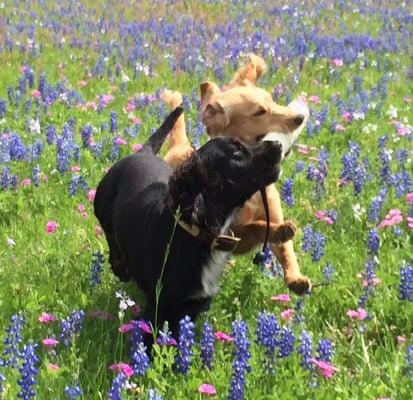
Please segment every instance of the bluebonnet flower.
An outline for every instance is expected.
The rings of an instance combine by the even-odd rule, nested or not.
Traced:
[[[302,245],[302,249],[304,252],[308,252],[312,249],[313,245],[313,239],[314,231],[311,225],[307,224],[303,229],[304,236],[303,237]]]
[[[21,94],[25,94],[26,90],[26,78],[23,76],[18,79],[18,90],[19,90]]]
[[[117,113],[113,111],[111,112],[110,113],[110,132],[115,133],[118,131]]]
[[[77,194],[79,190],[79,188],[85,191],[87,191],[89,188],[88,184],[82,176],[78,174],[73,174],[69,185],[69,196],[71,197]]]
[[[2,355],[8,357],[0,359],[0,365],[9,365],[13,367],[13,368],[17,368],[18,364],[18,359],[20,355],[20,345],[22,341],[21,332],[23,327],[26,322],[25,318],[19,314],[14,314],[11,318],[10,325],[5,329],[6,334],[3,342],[4,346]]]
[[[68,400],[73,400],[77,398],[80,398],[83,394],[83,392],[80,386],[78,385],[75,385],[71,386],[66,386],[64,390],[64,392]]]
[[[119,151],[120,147],[117,136],[116,138],[115,136],[112,141],[112,146],[110,155],[110,159],[113,160],[113,161],[118,159],[119,157]]]
[[[46,92],[46,85],[47,87],[46,77],[44,73],[42,73],[39,78],[38,90],[39,90],[42,96],[42,99],[45,100],[46,98],[47,93]]]
[[[368,238],[368,248],[371,254],[376,255],[378,255],[378,253],[380,245],[380,238],[377,229],[372,229],[369,231]]]
[[[32,180],[35,187],[39,186],[40,176],[40,168],[38,164],[37,166],[33,167],[32,174]]]
[[[404,197],[404,195],[410,192],[413,188],[413,182],[408,171],[404,170],[400,171],[395,174],[390,175],[388,182],[391,185],[395,188],[396,192],[396,196],[399,198]]]
[[[149,389],[148,392],[148,400],[163,400],[163,397],[154,389]]]
[[[380,168],[379,170],[379,174],[380,178],[383,183],[388,183],[388,185],[391,181],[391,172],[390,163],[392,158],[390,153],[389,150],[388,150],[384,148],[380,148],[378,154]]]
[[[26,153],[26,149],[22,140],[19,136],[18,134],[12,133],[9,138],[9,146],[10,156],[11,160],[16,161],[23,161],[25,158]]]
[[[333,276],[335,272],[333,265],[331,263],[327,263],[323,268],[322,271],[324,279],[324,283],[327,284],[331,283]]]
[[[293,188],[293,184],[294,182],[292,178],[288,178],[284,183],[282,186],[281,193],[281,197],[284,202],[290,207],[293,207],[294,205]]]
[[[214,355],[214,347],[215,339],[213,329],[209,323],[205,322],[203,326],[202,332],[202,336],[200,342],[201,357],[202,365],[207,368],[211,370],[212,366]]]
[[[357,142],[349,141],[348,146],[349,150],[342,158],[342,171],[341,169],[340,179],[345,182],[352,182],[354,190],[355,195],[360,194],[365,183],[368,177],[365,164],[359,160],[360,152],[360,146]]]
[[[11,186],[11,181],[10,170],[8,167],[4,166],[1,173],[0,180],[0,189],[2,190],[6,190],[10,188]]]
[[[406,369],[408,372],[413,371],[413,345],[411,345],[406,348],[406,364],[407,368]]]
[[[4,118],[4,117],[6,114],[7,108],[6,101],[5,101],[1,99],[0,100],[0,118]]]
[[[158,336],[156,342],[158,345],[165,346],[176,345],[176,341],[175,340],[172,336],[172,332],[169,330],[169,326],[167,320],[164,324],[163,328],[159,330]]]
[[[136,350],[132,355],[132,360],[134,373],[139,376],[143,376],[146,372],[149,367],[149,358],[146,351],[146,347],[141,341],[137,346]]]
[[[314,231],[313,240],[312,259],[314,262],[318,262],[323,256],[325,252],[325,244],[326,240],[325,236],[318,232]]]
[[[376,270],[377,260],[375,257],[369,257],[366,262],[364,270],[362,274],[362,277],[365,282],[363,286],[363,293],[360,298],[358,303],[359,307],[364,308],[368,300],[372,294],[374,290],[376,274]]]
[[[316,186],[315,193],[316,199],[319,200],[322,196],[325,190],[324,185],[325,180],[328,173],[328,155],[325,149],[322,149],[319,154],[317,161],[317,167],[312,162],[308,165],[306,177],[308,180],[316,182]]]
[[[122,390],[127,378],[123,373],[118,373],[115,377],[112,382],[112,385],[109,391],[108,396],[109,400],[122,400]]]
[[[98,251],[92,254],[91,272],[90,275],[90,285],[91,287],[95,287],[101,283],[101,274],[103,270],[104,262],[104,256],[102,252]]]
[[[86,313],[82,310],[77,311],[72,311],[67,318],[62,320],[60,324],[61,333],[60,334],[60,338],[66,347],[72,342],[76,334],[79,334],[83,326],[83,321]]]
[[[379,195],[372,198],[368,214],[369,221],[374,223],[378,223],[380,218],[379,214],[384,203],[387,193],[387,188],[382,188],[384,189],[380,190]]]
[[[313,365],[311,359],[313,358],[312,351],[312,337],[307,331],[303,330],[300,336],[299,343],[297,350],[301,357],[302,358],[300,364],[304,369],[311,370],[313,369]]]
[[[292,330],[285,326],[283,326],[280,333],[280,339],[278,344],[279,348],[279,356],[283,358],[287,357],[294,352],[294,348],[295,340],[294,334]]]
[[[329,109],[329,107],[327,103],[325,103],[319,113],[317,114],[316,119],[316,123],[314,127],[314,132],[318,134],[326,121],[328,117]]]
[[[34,70],[29,67],[25,66],[24,71],[24,75],[27,81],[28,85],[30,88],[34,88]]]
[[[100,142],[97,142],[89,144],[89,148],[95,159],[97,159],[101,157],[103,149],[103,144]]]
[[[57,147],[56,158],[57,168],[60,173],[64,173],[65,172],[69,169],[70,163],[70,154],[72,149],[72,145],[69,141],[62,137],[58,137],[56,141],[56,149]]]
[[[20,392],[18,393],[18,397],[24,400],[29,400],[35,397],[36,393],[33,387],[36,383],[36,379],[38,374],[38,370],[37,365],[40,361],[39,357],[35,353],[37,345],[30,343],[25,345],[23,349],[21,354],[22,364],[19,370],[20,374],[20,378],[18,381],[20,388]]]
[[[257,338],[257,342],[263,347],[266,357],[266,361],[271,372],[275,371],[274,370],[274,364],[275,352],[277,347],[279,343],[279,338],[280,330],[277,319],[273,314],[265,313],[259,313],[256,334]]]
[[[398,164],[399,170],[404,169],[405,165],[406,162],[409,156],[409,154],[408,150],[404,149],[398,149],[396,152],[396,157]]]
[[[318,360],[330,363],[331,362],[335,352],[335,347],[333,342],[327,339],[320,339],[318,345],[317,350],[318,356],[315,358]]]
[[[0,399],[1,397],[4,393],[4,385],[3,385],[6,379],[4,375],[1,372],[0,375]]]
[[[131,347],[130,352],[131,358],[133,358],[133,354],[137,352],[140,344],[143,344],[144,338],[141,330],[139,326],[139,321],[133,321],[134,328],[131,333],[130,340]]]
[[[249,350],[250,344],[248,340],[248,329],[246,323],[242,321],[234,321],[232,324],[232,335],[234,339],[235,348],[234,352],[233,371],[231,383],[228,398],[230,400],[241,400],[244,398],[245,374],[250,371],[249,360],[251,356]]]
[[[305,169],[305,162],[302,160],[300,160],[295,163],[294,173],[295,175],[301,172]]]
[[[82,143],[84,147],[87,147],[90,139],[92,136],[93,132],[93,128],[91,125],[87,124],[88,125],[83,126],[81,130],[81,133]]]
[[[405,263],[404,263],[402,267],[401,266],[400,277],[399,298],[406,301],[413,302],[413,265],[409,265]]]
[[[26,114],[29,113],[30,110],[32,106],[32,101],[29,99],[27,99],[24,106],[24,110]]]
[[[179,322],[179,332],[178,349],[178,353],[176,359],[177,371],[183,374],[187,374],[191,365],[191,360],[193,353],[194,338],[195,334],[194,331],[195,325],[187,315],[186,317]]]
[[[57,137],[56,132],[56,128],[53,126],[55,125],[48,124],[46,128],[46,140],[49,145],[56,143],[56,139]]]
[[[393,226],[392,229],[393,233],[395,237],[401,237],[403,233],[403,232],[399,226]]]

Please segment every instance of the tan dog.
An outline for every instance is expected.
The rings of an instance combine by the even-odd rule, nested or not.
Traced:
[[[259,140],[277,140],[282,143],[284,153],[288,153],[291,146],[305,125],[308,117],[308,111],[307,107],[297,102],[293,102],[287,107],[276,104],[268,92],[256,86],[256,82],[266,70],[265,62],[258,56],[250,54],[247,62],[235,75],[232,81],[221,90],[215,83],[205,82],[200,85],[202,121],[206,127],[209,136],[233,136],[250,143]],[[307,292],[311,286],[310,280],[301,274],[291,240],[281,245],[276,243],[276,227],[284,221],[279,194],[273,184],[266,189],[269,205],[271,222],[270,245],[283,267],[285,283],[290,289],[299,294]],[[248,252],[264,242],[266,227],[266,221],[263,203],[260,193],[256,193],[245,205],[241,211],[234,225],[234,232],[242,239],[236,252],[240,254]],[[172,168],[176,168],[192,153],[193,149],[187,137],[185,130],[184,116],[182,115],[171,132],[169,150],[164,158]],[[173,109],[183,100],[179,93],[166,91],[163,96],[163,100]]]

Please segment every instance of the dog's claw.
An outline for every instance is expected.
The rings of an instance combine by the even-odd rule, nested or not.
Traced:
[[[297,230],[297,228],[294,222],[292,221],[287,220],[280,226],[279,231],[279,240],[282,244],[288,241],[293,239],[295,237]]]
[[[300,275],[300,276],[292,280],[286,281],[288,288],[294,292],[299,295],[303,295],[307,293],[311,290],[311,282],[309,278],[303,275]]]

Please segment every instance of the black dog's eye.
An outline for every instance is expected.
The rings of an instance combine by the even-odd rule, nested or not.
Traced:
[[[255,116],[261,116],[265,114],[266,112],[265,108],[261,107],[259,107],[261,108],[252,115]]]

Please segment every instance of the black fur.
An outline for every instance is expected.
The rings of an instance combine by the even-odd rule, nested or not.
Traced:
[[[208,308],[213,294],[205,292],[202,283],[202,273],[211,257],[215,257],[210,247],[177,226],[172,239],[175,222],[174,214],[179,208],[183,222],[196,225],[213,235],[228,234],[228,227],[223,231],[224,225],[235,212],[263,184],[267,185],[278,179],[281,156],[281,145],[273,142],[261,142],[248,146],[235,139],[218,137],[211,140],[197,151],[174,174],[166,163],[151,151],[141,152],[127,157],[114,164],[98,186],[94,203],[95,213],[105,233],[110,249],[110,262],[114,273],[123,281],[133,279],[146,294],[147,304],[143,317],[159,327],[167,320],[173,333],[177,335],[178,321],[186,315],[194,319],[200,312]],[[167,245],[171,240],[171,245],[164,270],[161,293],[155,322],[155,288],[160,276]],[[156,144],[145,148],[160,149]]]

